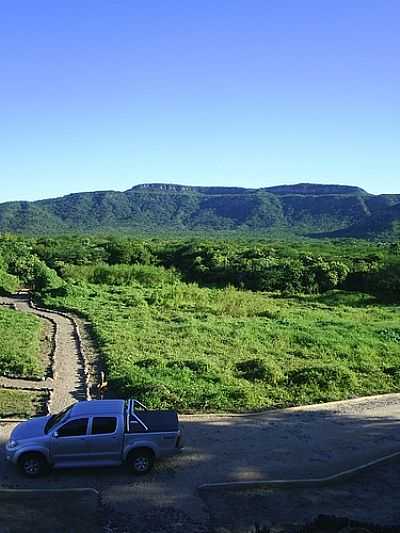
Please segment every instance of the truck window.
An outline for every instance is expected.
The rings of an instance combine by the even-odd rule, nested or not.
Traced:
[[[68,422],[61,427],[58,431],[58,436],[61,437],[79,436],[86,435],[88,422],[88,418],[83,418],[81,419],[76,419]]]
[[[117,419],[114,417],[94,417],[92,425],[92,434],[107,434],[114,433],[116,429],[117,425]]]
[[[68,412],[72,409],[73,405],[74,404],[72,404],[57,414],[52,415],[47,422],[45,428],[45,434],[49,434],[47,433],[64,418]]]

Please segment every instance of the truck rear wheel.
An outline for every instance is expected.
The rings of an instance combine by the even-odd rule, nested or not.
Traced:
[[[151,450],[143,448],[144,449],[133,450],[128,456],[127,460],[128,468],[136,475],[144,475],[148,473],[152,469],[154,462],[154,454]]]
[[[33,452],[23,454],[19,460],[19,466],[22,473],[27,477],[32,478],[36,478],[41,476],[45,474],[48,470],[48,464],[45,458],[42,454]]]

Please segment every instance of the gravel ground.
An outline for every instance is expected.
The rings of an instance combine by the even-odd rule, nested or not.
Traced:
[[[260,522],[281,522],[286,513],[289,518],[302,509],[311,509],[310,502],[318,502],[305,517],[305,521],[319,514],[318,496],[322,491],[308,491],[309,501],[300,490],[285,492],[288,500],[283,500],[280,492],[269,506],[259,494],[247,496],[229,493],[200,495],[197,489],[203,483],[235,480],[318,477],[331,474],[399,450],[400,446],[399,418],[400,414],[398,395],[317,406],[272,411],[255,416],[229,417],[184,417],[186,447],[181,455],[158,463],[153,472],[144,478],[134,478],[122,468],[72,471],[55,471],[44,479],[27,481],[20,476],[11,465],[4,464],[0,459],[0,478],[4,486],[19,487],[93,487],[100,491],[104,505],[115,513],[122,528],[129,524],[149,529],[151,524],[164,523],[170,511],[186,518],[178,520],[184,532],[188,523],[192,524],[187,531],[196,531],[214,524],[232,525],[229,517],[236,517],[233,521],[239,525],[244,509],[247,517],[257,516]],[[388,523],[397,523],[398,509],[389,496],[382,498],[384,484],[378,484],[371,470],[371,483],[362,495],[356,485],[345,491],[332,489],[324,503],[325,514],[337,514],[344,509],[354,514],[364,507],[368,521],[377,521],[383,512]],[[387,485],[389,495],[400,492],[398,471],[387,464],[388,473],[393,472]],[[0,447],[7,437],[11,427],[1,427]],[[294,502],[298,493],[300,499],[291,512],[287,502]],[[272,515],[270,510],[281,509],[279,516]],[[150,517],[150,522],[145,523],[144,517]],[[168,527],[179,527],[168,522]]]

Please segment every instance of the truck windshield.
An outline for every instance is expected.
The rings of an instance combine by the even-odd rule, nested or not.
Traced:
[[[73,406],[74,405],[71,405],[66,408],[60,412],[56,414],[51,416],[47,422],[45,428],[45,434],[49,434],[48,433],[56,424],[62,420],[67,413]]]

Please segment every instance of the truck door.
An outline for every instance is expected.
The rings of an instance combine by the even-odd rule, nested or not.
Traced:
[[[123,422],[122,417],[110,416],[97,416],[92,418],[91,422],[91,426],[88,438],[88,454],[91,463],[108,465],[116,464],[120,464],[122,460],[122,453],[124,434]]]
[[[50,446],[51,456],[53,461],[56,466],[82,466],[86,465],[87,461],[88,442],[87,441],[88,418],[79,418],[70,420],[58,428],[52,433]]]

